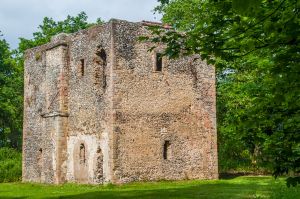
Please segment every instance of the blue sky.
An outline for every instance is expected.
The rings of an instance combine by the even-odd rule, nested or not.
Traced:
[[[144,20],[157,21],[161,20],[159,15],[154,15],[152,10],[157,4],[157,0],[0,0],[0,30],[11,47],[16,48],[19,42],[18,38],[20,37],[31,38],[33,32],[38,31],[37,27],[41,24],[44,17],[51,17],[56,20],[61,20],[65,19],[67,15],[76,15],[82,11],[86,12],[91,22],[95,21],[99,17],[107,22],[111,18],[123,19],[134,22]]]

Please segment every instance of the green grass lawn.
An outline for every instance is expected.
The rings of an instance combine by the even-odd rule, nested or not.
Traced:
[[[86,185],[68,184],[56,186],[54,185],[34,184],[22,183],[4,183],[0,184],[0,199],[23,198],[82,198],[86,199],[91,198],[103,198],[107,199],[114,198],[145,198],[149,199],[170,198],[174,199],[191,198],[285,198],[300,199],[300,187],[292,188],[286,188],[284,179],[275,180],[271,177],[239,177],[232,179],[227,179],[207,181],[203,180],[171,182],[160,182],[134,183],[123,185],[114,185],[98,186]]]

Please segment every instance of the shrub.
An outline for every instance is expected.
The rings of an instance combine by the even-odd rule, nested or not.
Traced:
[[[9,182],[18,181],[21,179],[22,171],[22,157],[21,152],[18,151],[14,149],[10,148],[2,147],[4,148],[0,148],[0,182]]]

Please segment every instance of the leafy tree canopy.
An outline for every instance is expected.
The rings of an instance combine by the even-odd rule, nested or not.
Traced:
[[[7,146],[12,146],[17,148],[21,146],[21,139],[22,113],[22,106],[23,102],[22,97],[23,94],[22,89],[22,71],[20,67],[16,63],[14,59],[7,43],[4,39],[0,38],[0,147]]]
[[[171,25],[174,29],[168,30],[157,28],[151,28],[156,37],[148,39],[154,42],[162,42],[167,44],[165,55],[176,57],[182,54],[189,54],[200,53],[201,57],[216,66],[218,73],[218,126],[220,145],[224,145],[236,142],[249,152],[253,163],[272,168],[275,176],[287,173],[300,173],[300,104],[300,83],[299,79],[300,71],[300,26],[299,14],[300,8],[300,2],[295,0],[168,0],[159,0],[160,4],[155,10],[163,14],[163,22]]]

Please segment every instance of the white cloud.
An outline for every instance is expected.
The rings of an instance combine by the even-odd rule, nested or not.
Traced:
[[[136,21],[147,20],[158,21],[161,17],[158,15],[154,16],[152,10],[157,4],[157,0],[0,0],[0,31],[4,34],[4,38],[10,43],[11,47],[16,48],[19,42],[18,38],[21,37],[30,38],[33,32],[37,31],[37,27],[42,21],[44,17],[51,17],[57,20],[65,19],[67,15],[76,15],[82,11],[86,12],[89,18],[89,21],[94,21],[99,17],[107,21],[112,18],[124,19],[130,21]]]

